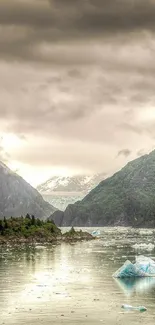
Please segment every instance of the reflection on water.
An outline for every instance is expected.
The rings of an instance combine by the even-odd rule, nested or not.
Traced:
[[[135,291],[136,292],[140,294],[145,294],[154,289],[155,289],[155,278],[153,277],[145,277],[143,278],[129,278],[115,279],[116,282],[118,286],[122,289],[124,293],[128,295],[132,295]]]
[[[127,258],[134,262],[135,258],[135,249],[132,247],[134,242],[139,243],[143,241],[146,245],[154,241],[154,232],[148,233],[144,229],[142,235],[137,229],[135,237],[135,231],[131,229],[101,229],[101,238],[94,241],[70,244],[35,246],[22,246],[17,248],[9,247],[0,247],[0,307],[1,313],[0,320],[0,324],[14,325],[63,324],[73,325],[80,324],[91,324],[95,325],[101,323],[110,325],[115,324],[137,325],[141,322],[143,324],[153,325],[155,318],[155,278],[127,279],[113,279],[112,274],[124,263]],[[121,304],[138,305],[144,305],[147,309],[147,313],[140,315],[136,312],[126,314],[121,308]],[[154,252],[140,251],[144,254],[153,258]],[[89,229],[90,232],[94,229]]]

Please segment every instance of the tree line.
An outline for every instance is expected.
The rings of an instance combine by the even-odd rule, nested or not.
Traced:
[[[22,235],[26,237],[33,236],[31,235],[37,234],[41,236],[41,235],[58,233],[60,231],[56,226],[53,221],[49,220],[44,221],[37,218],[33,215],[31,215],[27,214],[25,217],[21,216],[22,217],[12,217],[8,218],[4,217],[0,222],[0,234],[1,236],[12,235]]]

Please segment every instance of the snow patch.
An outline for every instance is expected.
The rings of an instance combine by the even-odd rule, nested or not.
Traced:
[[[42,193],[50,193],[54,191],[61,192],[65,191],[72,192],[87,192],[91,191],[94,187],[98,185],[100,181],[104,180],[104,174],[96,174],[94,175],[87,175],[67,176],[55,176],[45,182],[37,187],[37,190],[41,192]]]

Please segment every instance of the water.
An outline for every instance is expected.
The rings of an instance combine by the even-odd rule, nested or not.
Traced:
[[[126,279],[125,281],[112,278],[112,274],[122,265],[127,258],[134,262],[135,254],[144,254],[154,259],[155,251],[146,250],[150,243],[154,244],[154,232],[145,230],[119,229],[101,228],[101,238],[93,241],[70,244],[63,243],[57,246],[47,245],[26,246],[22,245],[20,248],[0,247],[0,324],[15,325],[44,324],[106,324],[133,325],[142,324],[153,325],[155,320],[155,279],[151,278],[134,280],[135,279]],[[126,304],[136,306],[144,305],[148,310],[143,313],[136,311],[125,311],[121,309],[121,304]],[[147,245],[140,245],[139,251],[133,247],[137,241],[137,244],[145,243]],[[90,232],[95,229],[89,229]]]

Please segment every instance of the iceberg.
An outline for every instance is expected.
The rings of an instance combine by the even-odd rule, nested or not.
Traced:
[[[118,278],[135,277],[155,277],[155,261],[154,261],[150,258],[140,255],[141,256],[137,256],[136,259],[135,263],[132,263],[128,260],[124,263],[122,267],[117,270],[113,275],[114,278]]]
[[[131,311],[136,310],[142,312],[146,311],[148,309],[146,307],[142,306],[135,307],[130,305],[124,304],[123,303],[122,308],[129,311],[130,309]]]
[[[93,236],[99,236],[100,234],[100,230],[94,230],[92,233]]]

